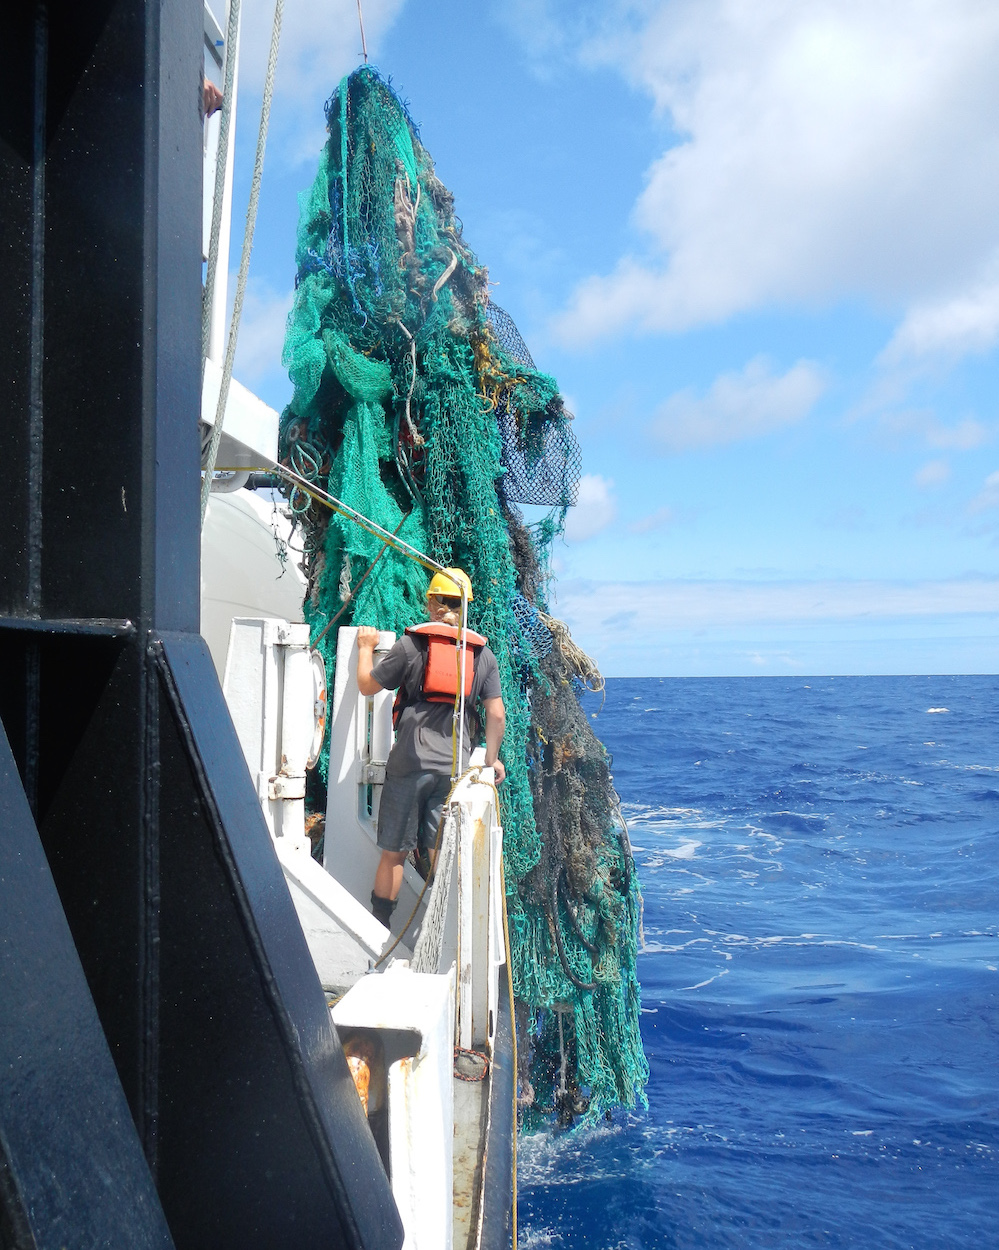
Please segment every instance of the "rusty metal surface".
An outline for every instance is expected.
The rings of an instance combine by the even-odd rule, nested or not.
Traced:
[[[482,1166],[487,1124],[490,1080],[488,1076],[478,1083],[454,1078],[454,1112],[453,1197],[454,1205],[453,1244],[454,1250],[474,1250],[477,1238]]]

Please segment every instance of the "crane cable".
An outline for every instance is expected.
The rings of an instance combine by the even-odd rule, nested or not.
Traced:
[[[285,465],[272,462],[261,468],[265,471],[277,474],[319,503],[327,507],[332,511],[353,521],[368,532],[407,558],[434,572],[447,572],[445,566],[398,537],[397,533],[389,531]]]

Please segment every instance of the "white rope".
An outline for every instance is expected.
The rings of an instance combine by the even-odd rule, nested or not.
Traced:
[[[417,374],[417,350],[414,336],[400,319],[396,319],[397,323],[406,335],[410,345],[411,371],[411,379],[405,403],[405,418],[408,431],[415,447],[425,446],[425,441],[413,422],[411,414],[411,406]]]
[[[555,643],[569,667],[575,672],[591,692],[598,693],[605,691],[605,681],[596,664],[573,640],[565,623],[538,609],[538,616],[554,637]]]
[[[212,313],[214,303],[229,142],[229,133],[232,110],[241,0],[230,0],[225,47],[225,61],[223,81],[223,93],[216,162],[211,231],[205,289],[203,293],[202,354],[202,386],[210,338]]]
[[[445,815],[441,841],[434,868],[434,879],[420,934],[413,952],[411,967],[414,972],[438,973],[440,966],[457,842],[457,830],[461,810],[459,804],[451,804]]]
[[[445,270],[438,279],[433,288],[431,295],[432,302],[436,302],[440,291],[452,277],[457,267],[458,262],[458,258],[452,249],[448,249],[451,254],[451,261]]]
[[[257,144],[240,266],[214,425],[204,469],[201,500],[201,523],[203,527],[217,457],[232,374],[240,321],[247,280],[258,206],[281,28],[284,0],[276,0],[261,112]]]

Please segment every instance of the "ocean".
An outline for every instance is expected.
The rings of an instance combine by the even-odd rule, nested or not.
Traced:
[[[651,1069],[648,1113],[622,1113],[596,1127],[523,1136],[519,1145],[520,1247],[668,1248],[861,1247],[865,1250],[987,1250],[999,1238],[999,677],[611,679],[595,728],[611,753],[643,887],[645,950],[640,957],[644,1042]]]

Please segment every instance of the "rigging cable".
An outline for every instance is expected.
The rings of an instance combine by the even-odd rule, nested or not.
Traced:
[[[446,567],[376,523],[285,465],[271,462],[266,467],[266,471],[273,472],[281,476],[311,498],[354,522],[407,558],[434,572],[447,572]]]
[[[201,524],[203,528],[215,468],[232,374],[240,320],[246,287],[256,221],[277,59],[284,4],[284,0],[276,0],[264,87],[260,121],[239,273],[214,424],[205,463],[201,497]]]
[[[357,8],[364,64],[368,64],[368,58],[362,12],[361,0],[357,0]]]
[[[211,229],[205,288],[203,294],[202,327],[202,386],[204,381],[205,362],[208,355],[220,241],[225,182],[228,162],[229,134],[234,98],[235,70],[238,52],[241,0],[230,0],[225,45],[225,63],[223,77],[223,92],[216,160]]]
[[[316,651],[320,643],[333,626],[338,621],[357,594],[364,582],[374,569],[389,546],[389,542],[383,542],[382,546],[357,583],[352,587],[338,612],[331,618],[310,646],[311,651]],[[403,524],[410,514],[406,513],[402,518],[392,534],[397,535]]]

